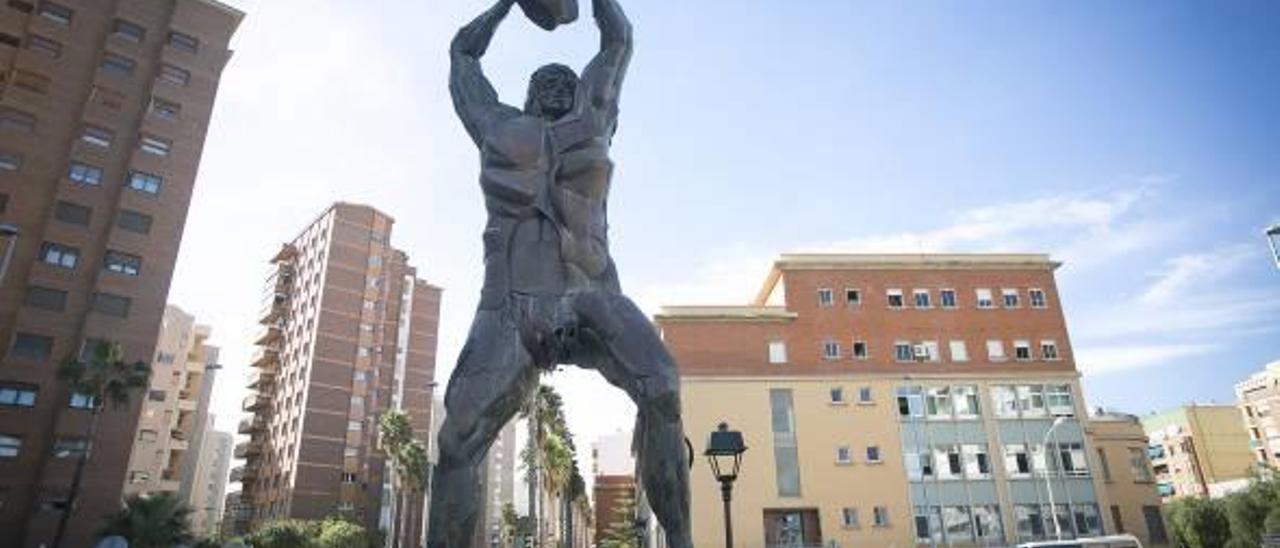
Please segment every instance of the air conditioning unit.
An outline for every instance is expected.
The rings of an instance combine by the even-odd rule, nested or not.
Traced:
[[[913,354],[915,358],[920,361],[927,361],[931,359],[929,349],[926,345],[918,344],[913,346]]]

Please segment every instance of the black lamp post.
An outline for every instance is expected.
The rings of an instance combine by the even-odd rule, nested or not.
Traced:
[[[1268,239],[1276,265],[1280,269],[1280,224],[1276,224],[1266,229],[1265,233]]]
[[[730,502],[731,502],[732,485],[739,473],[742,455],[747,450],[741,432],[729,430],[727,423],[721,422],[716,430],[710,434],[704,454],[708,459],[715,477],[721,484],[722,498],[724,507],[725,523],[725,548],[733,548],[733,537]]]

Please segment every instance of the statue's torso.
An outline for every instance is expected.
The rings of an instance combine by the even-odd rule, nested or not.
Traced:
[[[486,270],[485,293],[489,301],[512,292],[531,294],[562,294],[572,290],[593,289],[616,290],[617,282],[608,251],[606,205],[613,164],[608,157],[609,141],[589,112],[575,111],[554,122],[520,114],[497,122],[486,131],[481,145],[482,165],[481,183],[489,216],[484,235]]]

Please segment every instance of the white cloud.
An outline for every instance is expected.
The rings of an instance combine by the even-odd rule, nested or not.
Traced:
[[[1244,243],[1221,247],[1208,252],[1179,255],[1165,262],[1166,268],[1158,274],[1156,279],[1138,299],[1142,304],[1152,306],[1164,306],[1175,304],[1193,292],[1199,292],[1235,272],[1248,261],[1258,255],[1258,246]]]

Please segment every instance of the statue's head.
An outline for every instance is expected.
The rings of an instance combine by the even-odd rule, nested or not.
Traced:
[[[560,118],[573,109],[578,82],[578,76],[573,70],[563,64],[548,64],[535,71],[531,78],[525,108],[527,114],[553,120]]]

